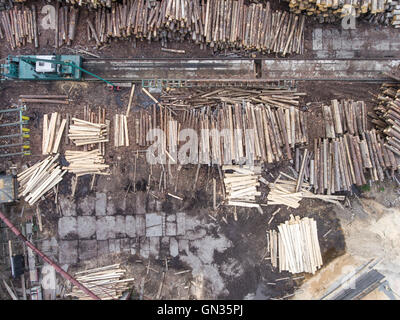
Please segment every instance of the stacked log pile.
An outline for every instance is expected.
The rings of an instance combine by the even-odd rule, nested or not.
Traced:
[[[59,183],[66,171],[62,169],[58,163],[59,154],[48,157],[25,170],[17,175],[17,179],[19,184],[18,195],[22,197],[31,205],[37,202],[44,195]]]
[[[38,48],[39,44],[37,20],[37,16],[36,9],[35,5],[31,5],[31,10],[23,5],[20,10],[16,6],[12,9],[6,10],[0,12],[0,39],[6,38],[9,45],[12,50],[25,46],[28,44],[34,44],[35,48]]]
[[[96,149],[91,151],[75,151],[67,150],[65,153],[65,157],[68,163],[68,166],[64,166],[63,169],[69,172],[76,174],[77,177],[89,174],[93,174],[106,175],[110,174],[108,171],[109,165],[105,164],[105,161],[99,149]]]
[[[344,196],[324,195],[317,195],[311,192],[311,185],[308,183],[303,181],[301,175],[296,179],[280,171],[279,177],[273,182],[268,184],[270,190],[267,197],[267,205],[283,205],[287,206],[291,208],[298,208],[300,205],[300,201],[305,198],[315,199],[319,199],[328,202],[337,204],[339,200],[342,201],[346,198]]]
[[[66,119],[61,120],[60,116],[58,112],[53,112],[50,117],[47,113],[43,117],[43,123],[42,146],[42,155],[50,154],[54,154],[59,152],[59,148],[62,137],[66,127]]]
[[[383,12],[385,9],[385,4],[389,2],[388,0],[317,0],[319,1],[311,0],[287,0],[291,11],[297,14],[302,13],[312,16],[316,16],[320,22],[333,22],[347,15],[351,14],[358,18],[362,14],[370,13],[371,14],[377,14]]]
[[[297,89],[275,88],[261,89],[253,88],[249,89],[235,88],[222,88],[211,91],[208,89],[198,89],[194,88],[186,89],[181,88],[177,89],[170,89],[164,90],[161,96],[161,104],[172,108],[175,110],[185,110],[207,106],[208,107],[218,107],[223,102],[231,104],[239,103],[240,104],[244,101],[254,103],[265,103],[277,107],[281,107],[285,109],[300,106],[300,98],[306,94],[295,90]]]
[[[261,176],[261,166],[255,166],[254,167],[246,166],[241,167],[234,165],[221,166],[224,173],[224,182],[226,194],[226,198],[228,201],[226,205],[246,207],[255,207],[262,212],[260,205],[256,203],[256,197],[261,196],[261,192],[256,190],[260,183],[258,181]]]
[[[207,45],[218,50],[233,48],[249,51],[258,51],[268,53],[279,53],[285,55],[295,53],[300,54],[304,52],[304,39],[305,17],[289,13],[285,11],[272,11],[268,1],[265,6],[260,3],[245,4],[243,0],[210,0],[206,3],[197,1],[165,0],[157,1],[135,0],[128,0],[121,3],[111,3],[111,10],[103,7],[95,12],[93,17],[89,17],[87,31],[89,40],[93,39],[99,47],[113,38],[132,38],[135,44],[137,39],[152,41],[161,41],[162,46],[171,41],[181,41],[188,39],[203,47]]]
[[[107,124],[101,123],[96,123],[76,118],[72,118],[72,123],[69,128],[68,138],[77,146],[92,145],[101,143],[108,142],[108,128]]]
[[[263,161],[269,163],[280,161],[284,159],[292,159],[292,152],[296,145],[308,144],[308,137],[305,113],[293,107],[288,109],[274,108],[267,104],[260,104],[254,105],[248,102],[241,104],[230,105],[224,103],[214,110],[206,107],[185,112],[181,120],[182,129],[187,128],[196,130],[199,134],[199,159],[202,164],[216,164],[245,163],[249,164],[255,161]]]
[[[81,283],[95,294],[102,300],[110,300],[119,299],[124,292],[130,289],[134,278],[126,278],[126,270],[121,267],[119,263],[112,265],[91,269],[75,273],[75,279]],[[78,298],[80,300],[93,300],[88,295],[74,285],[71,292],[66,294],[66,296],[70,296]]]
[[[76,27],[78,23],[79,13],[79,9],[72,6],[59,6],[58,2],[56,2],[56,12],[55,21],[56,25],[55,36],[55,48],[61,47],[63,44],[71,45],[73,40],[74,40],[76,31]]]
[[[129,146],[129,135],[127,121],[127,116],[123,114],[115,114],[114,119],[114,146],[116,147],[125,146]]]
[[[279,272],[286,271],[294,274],[303,272],[315,274],[318,269],[322,267],[323,263],[322,258],[321,251],[318,239],[318,234],[316,221],[312,218],[305,217],[301,219],[297,216],[290,215],[290,220],[278,225],[278,233],[274,230],[270,230],[269,234],[270,238],[270,247],[272,266],[277,267],[277,261],[279,261]]]

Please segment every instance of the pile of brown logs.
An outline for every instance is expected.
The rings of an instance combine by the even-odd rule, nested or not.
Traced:
[[[334,138],[342,135],[347,132],[352,135],[360,135],[367,130],[367,114],[364,101],[343,100],[339,101],[335,99],[331,101],[331,106],[323,105],[322,107],[325,129],[325,138]]]
[[[203,48],[207,45],[218,50],[233,48],[249,51],[258,51],[266,53],[279,53],[285,55],[295,53],[300,54],[304,52],[304,39],[305,17],[289,13],[285,11],[272,11],[268,1],[265,6],[260,3],[245,4],[243,0],[218,0],[200,1],[163,0],[159,1],[133,0],[126,0],[121,3],[111,3],[111,10],[103,7],[94,12],[88,19],[87,31],[89,40],[94,39],[99,47],[112,38],[126,38],[131,37],[136,44],[136,39],[152,41],[161,41],[162,46],[171,41],[182,41],[188,38]]]
[[[34,44],[35,48],[39,48],[39,43],[36,8],[35,5],[31,5],[32,10],[22,5],[21,9],[19,9],[15,6],[13,9],[2,11],[0,13],[0,18],[1,22],[0,27],[0,38],[6,37],[8,43],[12,50],[25,46],[28,44]]]
[[[303,12],[310,15],[316,16],[320,22],[332,22],[345,16],[351,14],[358,18],[362,14],[370,13],[375,14],[383,12],[385,9],[385,4],[391,1],[385,0],[317,0],[319,1],[311,0],[285,0],[289,2],[289,6],[291,11],[297,14]]]
[[[277,267],[279,260],[279,272],[288,271],[291,273],[298,273],[305,272],[314,274],[323,264],[321,252],[318,237],[317,225],[316,221],[312,218],[305,217],[301,219],[297,216],[290,215],[290,220],[278,225],[278,233],[274,230],[269,230],[269,249],[271,256],[271,262],[273,267]]]
[[[185,111],[181,120],[182,129],[186,128],[195,129],[199,134],[200,146],[199,159],[201,163],[214,164],[228,164],[232,162],[238,163],[258,161],[263,161],[270,163],[292,158],[292,151],[296,145],[308,144],[307,126],[305,113],[293,107],[287,109],[271,107],[267,104],[259,104],[255,105],[248,103],[231,105],[223,103],[215,111],[210,108],[195,109]]]
[[[375,113],[369,113],[368,115],[372,117],[372,121],[375,125],[377,129],[385,138],[384,146],[396,155],[396,158],[400,156],[400,85],[388,85],[390,84],[382,86],[382,94],[378,96],[379,105],[374,108]]]
[[[374,130],[366,131],[360,136],[347,134],[341,137],[333,139],[315,139],[313,151],[305,151],[302,157],[299,175],[308,181],[313,188],[315,193],[321,194],[325,193],[330,194],[343,191],[350,191],[352,185],[361,186],[367,184],[368,179],[367,172],[369,172],[369,178],[373,181],[383,181],[385,177],[385,171],[389,177],[389,172],[393,173],[398,167],[397,161],[391,147],[386,145],[380,135]]]
[[[59,2],[57,0],[56,3],[55,26],[56,27],[55,34],[55,46],[56,48],[60,47],[64,44],[71,45],[72,41],[74,40],[75,36],[76,25],[78,24],[79,9],[75,8],[72,6],[59,6]]]

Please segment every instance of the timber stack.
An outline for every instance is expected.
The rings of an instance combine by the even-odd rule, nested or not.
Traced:
[[[256,189],[260,184],[258,180],[261,176],[261,166],[249,166],[227,165],[221,167],[224,172],[224,182],[226,194],[227,205],[244,207],[255,208],[262,212],[260,205],[256,201],[256,197],[261,196],[261,192]]]
[[[102,300],[112,300],[119,299],[123,293],[127,291],[131,288],[134,278],[126,278],[126,270],[121,267],[120,264],[116,264],[108,266],[85,270],[85,271],[76,272],[74,276],[76,280],[83,284],[87,288],[95,294]],[[93,299],[80,289],[74,286],[69,294],[68,292],[66,296],[76,297],[80,300],[89,300]]]
[[[58,162],[59,154],[52,156],[50,156],[43,160],[38,162],[17,175],[17,180],[19,184],[18,195],[21,197],[31,205],[35,204],[40,199],[61,181],[66,171],[61,168]]]
[[[289,3],[290,10],[294,13],[298,14],[303,13],[310,16],[315,16],[319,22],[333,22],[346,16],[351,15],[358,18],[360,15],[369,13],[374,15],[385,11],[385,4],[389,2],[388,0],[316,0],[287,0]]]
[[[59,148],[62,137],[64,132],[66,128],[66,119],[61,120],[61,118],[58,112],[55,112],[50,115],[46,114],[43,117],[43,123],[42,146],[42,155],[51,154],[55,154],[59,152]]]
[[[323,263],[318,237],[317,222],[312,218],[305,217],[301,219],[297,216],[290,215],[290,220],[278,225],[278,232],[274,230],[269,230],[269,249],[271,256],[271,262],[274,268],[279,265],[279,272],[287,271],[293,274],[305,272],[313,274],[322,267]]]
[[[67,150],[65,153],[65,158],[68,162],[68,166],[64,166],[63,169],[71,173],[74,173],[77,177],[89,174],[107,175],[111,174],[108,171],[109,165],[105,164],[105,161],[99,149],[97,149],[90,151],[77,151]]]
[[[30,44],[34,44],[35,48],[39,48],[39,43],[37,19],[37,14],[35,5],[30,6],[32,9],[25,7],[23,4],[20,10],[15,5],[13,9],[5,10],[0,12],[0,38],[2,39],[5,37],[11,49],[14,50]]]
[[[115,114],[114,119],[114,146],[116,147],[125,146],[129,146],[129,135],[127,121],[127,116],[123,114]]]
[[[243,0],[210,0],[206,3],[197,1],[165,0],[157,1],[135,0],[127,0],[122,3],[111,3],[111,10],[105,7],[100,8],[88,17],[87,31],[88,39],[95,41],[98,47],[106,43],[111,39],[120,39],[131,38],[135,45],[137,40],[160,41],[162,46],[166,46],[168,42],[190,40],[204,48],[208,46],[217,50],[222,50],[233,48],[248,51],[257,51],[265,53],[278,53],[284,56],[288,54],[304,54],[304,39],[305,17],[289,13],[285,11],[273,11],[268,1],[265,6],[260,3],[245,4]]]
[[[101,123],[96,123],[76,118],[72,117],[72,123],[69,128],[68,138],[77,146],[94,145],[101,143],[108,142],[108,128],[107,124]]]

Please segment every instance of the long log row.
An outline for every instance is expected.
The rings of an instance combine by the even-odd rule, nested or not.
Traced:
[[[0,12],[0,21],[1,19],[0,28],[0,37],[4,33],[6,39],[9,45],[12,50],[22,47],[28,44],[34,44],[36,49],[39,45],[38,31],[37,20],[37,15],[35,5],[32,5],[30,9],[22,5],[20,10],[16,6],[12,9],[3,11]]]
[[[76,31],[76,27],[78,23],[79,15],[79,8],[75,8],[72,6],[59,6],[57,2],[56,11],[56,28],[55,47],[57,48],[63,46],[64,44],[71,45],[75,37]]]
[[[390,145],[386,144],[376,130],[373,129],[360,135],[354,135],[346,134],[341,137],[333,139],[327,139],[323,138],[314,140],[314,147],[307,150],[300,159],[295,161],[302,163],[299,173],[299,179],[307,181],[317,194],[333,194],[337,192],[347,191],[351,191],[352,185],[361,186],[367,184],[368,180],[377,181],[384,181],[385,175],[389,177],[398,169],[399,163]]]
[[[347,15],[351,14],[358,18],[362,14],[370,13],[375,14],[382,13],[385,9],[385,5],[391,1],[385,0],[315,0],[286,0],[289,4],[290,10],[297,14],[304,13],[310,16],[316,16],[320,22],[333,22]]]
[[[298,273],[305,272],[314,274],[318,269],[322,267],[323,263],[318,237],[317,225],[316,221],[312,218],[305,217],[301,219],[297,216],[290,215],[290,220],[278,225],[278,233],[274,230],[269,231],[271,259],[272,266],[277,268],[279,260],[279,272],[288,271],[291,273]]]
[[[400,156],[400,85],[384,85],[382,88],[382,93],[378,97],[379,104],[374,109],[375,113],[371,113],[367,114],[372,118],[372,123],[374,123],[377,129],[385,138],[384,146],[395,154],[396,158]]]
[[[394,1],[387,1],[384,12],[379,13],[375,14],[369,14],[366,16],[366,20],[371,23],[381,24],[386,25],[390,25],[390,24],[396,28],[400,28],[400,1],[396,1],[392,0]]]
[[[181,89],[172,89],[164,90],[160,100],[162,105],[171,107],[175,110],[184,110],[202,107],[217,107],[222,103],[227,103],[231,104],[240,103],[244,101],[254,103],[264,103],[287,109],[293,107],[299,107],[301,103],[300,98],[306,94],[304,93],[298,92],[294,89],[276,88],[278,89],[257,89],[253,88],[249,89],[233,88],[223,88],[210,91],[210,89],[195,89],[197,88]]]
[[[348,133],[352,135],[360,135],[367,130],[367,114],[365,102],[363,101],[343,100],[339,101],[335,99],[331,101],[331,106],[323,105],[322,107],[325,129],[325,138],[333,138],[341,136],[345,133]]]
[[[292,153],[295,146],[308,144],[308,139],[306,114],[293,107],[286,109],[272,107],[266,104],[259,104],[255,105],[248,103],[230,105],[224,103],[214,110],[210,108],[193,109],[185,112],[180,120],[182,129],[188,128],[197,131],[199,138],[199,159],[201,163],[218,165],[245,162],[249,164],[255,161],[260,161],[271,163],[288,159],[292,159]]]
[[[283,56],[294,53],[300,54],[304,52],[304,39],[305,17],[289,13],[285,11],[273,11],[268,1],[264,7],[261,3],[246,5],[243,0],[211,0],[206,2],[184,0],[165,0],[157,1],[135,0],[126,0],[121,3],[111,3],[111,9],[103,7],[89,15],[87,28],[88,40],[93,39],[99,46],[114,38],[132,38],[135,45],[136,39],[152,41],[161,41],[162,46],[166,46],[167,42],[189,39],[203,48],[207,45],[220,50],[231,48],[268,53],[279,53]]]

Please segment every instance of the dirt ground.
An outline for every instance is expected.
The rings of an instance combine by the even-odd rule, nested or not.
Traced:
[[[346,250],[343,223],[335,206],[315,200],[304,200],[297,210],[283,208],[268,227],[267,223],[277,206],[263,207],[263,215],[254,210],[237,209],[238,221],[234,220],[233,211],[227,207],[222,207],[216,212],[212,212],[212,178],[220,179],[216,168],[201,167],[196,191],[193,191],[193,182],[196,171],[196,166],[186,166],[178,172],[176,167],[172,167],[172,177],[169,181],[168,190],[183,198],[183,203],[158,192],[158,183],[161,170],[159,166],[150,167],[141,154],[139,158],[136,181],[133,180],[133,161],[137,147],[115,149],[112,142],[106,146],[106,162],[112,165],[112,177],[98,177],[94,190],[90,190],[90,177],[81,179],[77,187],[77,199],[104,190],[111,190],[114,201],[122,200],[130,190],[128,186],[142,180],[161,201],[164,210],[184,210],[189,215],[195,216],[210,224],[210,237],[225,239],[229,246],[224,250],[215,250],[210,264],[219,275],[224,286],[217,295],[207,280],[196,278],[192,273],[174,274],[189,269],[191,261],[182,262],[178,259],[168,261],[169,268],[163,298],[168,299],[210,298],[249,299],[280,299],[292,296],[310,276],[280,273],[272,269],[270,261],[264,257],[267,243],[266,231],[287,220],[290,214],[312,217],[317,220],[318,230],[324,265],[344,254]],[[112,120],[114,113],[124,113],[128,101],[130,89],[124,88],[118,92],[110,92],[102,83],[54,82],[49,83],[27,82],[21,83],[5,82],[0,84],[0,104],[5,107],[17,102],[19,94],[68,94],[70,101],[69,105],[49,105],[29,104],[27,114],[30,118],[32,156],[14,161],[19,167],[26,162],[32,164],[43,158],[41,151],[42,122],[43,114],[58,111],[64,116],[67,112],[76,117],[83,117],[83,109],[86,105],[93,108],[106,107],[106,118]],[[309,102],[328,102],[332,99],[350,99],[366,101],[368,109],[373,107],[373,95],[377,95],[379,84],[369,84],[334,82],[298,82],[298,91],[307,93],[303,105]],[[140,257],[121,254],[72,266],[71,271],[120,261],[128,270],[128,275],[135,277],[134,295],[136,299],[144,277],[147,291],[143,299],[153,299],[158,291],[165,260],[150,260],[153,270],[147,275],[148,261],[144,261]],[[176,54],[161,52],[159,43],[138,42],[135,49],[130,41],[116,41],[100,49],[95,49],[94,42],[86,44],[86,27],[82,22],[77,31],[77,38],[71,48],[81,48],[105,57],[143,58],[160,57],[171,57],[178,58]],[[52,194],[40,203],[44,228],[43,237],[57,237],[57,223],[59,218]],[[13,54],[47,54],[55,51],[52,46],[54,35],[52,31],[42,31],[39,50],[30,46],[14,51]],[[200,50],[198,46],[185,42],[170,44],[169,48],[184,49],[186,53],[178,57],[214,57],[212,49]],[[323,119],[320,110],[311,106],[307,113],[311,136],[321,136]],[[288,162],[266,167],[262,175],[271,182],[280,170],[287,171]],[[151,102],[139,92],[134,99],[132,113],[145,109]],[[67,174],[59,186],[59,195],[68,195],[71,191],[71,175]],[[318,23],[310,22],[305,34],[306,58],[312,45],[312,28]],[[0,40],[0,59],[11,53],[5,40]],[[10,167],[10,161],[1,161],[0,171]],[[68,54],[72,52],[64,45],[56,52]],[[23,219],[27,219],[33,215],[33,210],[26,209]],[[84,21],[88,12],[82,11],[80,21]],[[275,3],[278,7],[287,6],[286,2]],[[263,187],[262,191],[264,200],[268,190]],[[62,145],[61,150],[73,148]],[[134,128],[131,119],[127,126]],[[370,26],[362,24],[363,29]],[[40,6],[45,2],[37,1]]]

